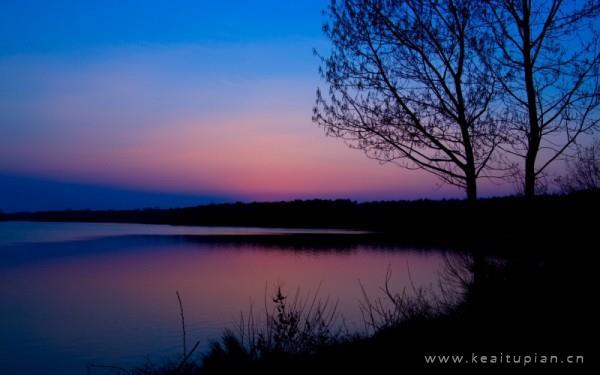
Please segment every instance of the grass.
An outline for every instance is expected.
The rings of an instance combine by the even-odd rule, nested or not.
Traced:
[[[319,298],[318,291],[311,296],[302,297],[298,289],[293,298],[286,296],[279,287],[271,300],[271,309],[265,304],[264,318],[262,323],[257,323],[252,307],[246,316],[241,319],[238,332],[227,330],[220,342],[213,342],[209,351],[204,355],[201,367],[202,373],[259,372],[271,372],[274,368],[287,363],[300,363],[313,357],[325,348],[334,345],[346,339],[347,334],[339,323],[340,317],[337,311],[337,304],[327,299],[323,300]]]

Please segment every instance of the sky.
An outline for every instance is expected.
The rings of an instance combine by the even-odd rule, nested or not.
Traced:
[[[404,170],[394,165],[383,165],[346,146],[340,139],[330,138],[310,119],[317,89],[327,87],[318,75],[319,59],[312,52],[327,53],[328,43],[322,32],[326,0],[288,1],[82,1],[21,1],[3,0],[0,6],[0,210],[9,211],[54,209],[159,207],[234,201],[264,201],[317,198],[343,198],[366,200],[462,197],[462,191],[443,185],[425,172]],[[482,185],[482,195],[504,194],[510,186]]]

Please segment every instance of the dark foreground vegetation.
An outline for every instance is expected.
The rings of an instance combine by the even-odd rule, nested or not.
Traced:
[[[339,228],[371,230],[401,238],[405,241],[459,243],[482,241],[489,245],[489,238],[506,243],[531,239],[537,242],[543,232],[553,237],[552,241],[563,239],[570,242],[573,235],[591,230],[594,225],[593,214],[599,208],[600,194],[597,190],[563,195],[550,195],[529,199],[513,197],[482,199],[477,201],[453,200],[387,201],[360,203],[348,200],[315,200],[261,203],[212,204],[186,208],[168,209],[120,210],[75,210],[40,212],[28,212],[0,214],[0,220],[22,220],[45,221],[141,223],[184,225],[233,226]],[[567,235],[552,236],[557,230]]]
[[[232,327],[204,353],[197,353],[191,337],[180,356],[169,362],[132,369],[90,367],[90,373],[151,374],[294,374],[383,373],[442,368],[467,369],[550,368],[581,369],[595,364],[590,342],[594,337],[591,327],[595,326],[594,289],[592,274],[591,256],[569,256],[569,247],[543,255],[526,256],[486,257],[465,253],[455,254],[448,258],[442,279],[441,293],[423,289],[395,290],[389,281],[389,275],[382,275],[382,290],[380,296],[364,295],[361,305],[364,316],[365,330],[357,333],[345,330],[331,300],[288,294],[280,290],[266,297],[265,307],[256,307],[245,313],[238,327]],[[438,355],[463,356],[463,363],[427,363],[425,356]],[[579,363],[571,364],[564,362],[569,355],[577,356]],[[594,250],[591,246],[586,249],[588,254]],[[521,249],[525,255],[529,249]]]
[[[239,333],[226,333],[198,363],[189,365],[189,373],[296,373],[380,373],[432,368],[504,368],[539,367],[554,368],[561,367],[574,368],[583,367],[564,364],[525,363],[499,364],[482,363],[459,364],[426,364],[425,355],[461,355],[471,362],[473,352],[478,356],[522,355],[539,356],[538,360],[545,355],[582,355],[589,363],[594,360],[588,343],[592,336],[589,330],[592,319],[589,278],[579,262],[569,262],[562,259],[525,259],[485,260],[480,270],[476,270],[478,260],[466,256],[463,263],[448,264],[445,294],[435,297],[422,290],[394,292],[393,286],[384,285],[384,300],[365,298],[363,304],[366,325],[372,330],[367,335],[345,334],[334,329],[328,323],[330,311],[325,308],[323,315],[306,313],[304,309],[291,307],[277,295],[272,299],[277,309],[269,317],[270,327],[253,336],[250,328]],[[456,295],[451,290],[451,285],[464,287],[464,293]]]

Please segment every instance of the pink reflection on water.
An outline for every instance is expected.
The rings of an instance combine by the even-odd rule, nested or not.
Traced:
[[[218,339],[223,329],[237,324],[240,316],[253,302],[258,315],[263,313],[266,287],[269,298],[277,286],[283,286],[285,293],[294,294],[298,287],[305,296],[320,288],[320,296],[339,301],[339,310],[352,329],[362,328],[359,301],[362,297],[359,285],[359,279],[371,296],[379,295],[387,267],[393,270],[392,287],[399,291],[411,287],[407,271],[409,267],[413,283],[418,286],[436,286],[444,256],[436,252],[398,251],[380,251],[361,246],[349,251],[310,252],[251,245],[204,244],[179,242],[140,250],[73,256],[6,270],[0,274],[0,293],[12,312],[1,326],[12,340],[10,352],[31,352],[33,346],[53,353],[53,358],[63,358],[72,365],[82,366],[86,363],[139,363],[144,356],[161,357],[179,353],[180,331],[176,289],[183,295],[189,340],[200,340],[204,349],[209,340]]]

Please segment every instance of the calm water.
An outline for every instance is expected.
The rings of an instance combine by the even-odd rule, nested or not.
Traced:
[[[180,354],[181,337],[178,305],[175,291],[181,292],[185,310],[189,345],[199,339],[204,349],[210,340],[218,339],[223,329],[238,324],[241,311],[247,311],[251,303],[263,307],[266,289],[269,296],[279,284],[292,295],[298,287],[304,295],[313,292],[320,286],[320,296],[338,300],[340,310],[351,329],[362,329],[359,306],[361,298],[359,279],[371,296],[378,295],[387,267],[392,269],[392,285],[399,290],[410,285],[408,268],[415,286],[436,285],[444,258],[442,252],[364,245],[324,245],[303,241],[301,247],[289,242],[234,239],[271,234],[279,238],[291,233],[334,233],[338,236],[347,236],[348,232],[250,228],[178,227],[158,225],[0,222],[0,374],[34,374],[39,373],[84,374],[88,363],[128,366],[142,363],[148,358],[158,361]]]

